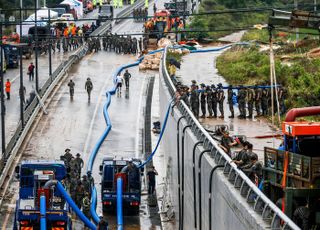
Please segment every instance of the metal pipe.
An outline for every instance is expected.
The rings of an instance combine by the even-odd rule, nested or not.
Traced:
[[[181,216],[181,199],[180,176],[180,121],[186,116],[182,116],[178,119],[177,124],[177,160],[178,174],[177,172],[178,178],[178,199],[179,217],[179,227],[177,228],[181,229],[181,222],[180,224]]]
[[[42,193],[40,197],[40,228],[41,230],[45,230],[47,229],[46,224],[46,197],[44,193]]]
[[[6,156],[6,150],[5,131],[5,111],[4,92],[4,82],[3,69],[3,65],[5,65],[3,55],[2,36],[2,22],[0,18],[0,39],[1,37],[0,44],[0,64],[1,62],[0,71],[0,91],[1,109],[1,134],[2,152],[2,160],[5,160]]]
[[[24,128],[24,94],[23,77],[23,65],[22,52],[22,48],[20,45],[19,49],[20,59],[20,88],[19,92],[20,96],[20,116],[22,128]]]
[[[308,116],[319,115],[320,113],[320,106],[314,106],[314,107],[296,108],[289,110],[289,111],[286,115],[285,121],[288,122],[293,122],[298,117]]]
[[[185,133],[186,129],[191,127],[191,125],[188,125],[184,127],[182,134],[182,157],[181,161],[182,165],[181,176],[182,180],[181,191],[181,220],[178,221],[181,221],[181,225],[180,225],[182,230],[184,229],[184,154],[184,141]]]
[[[202,229],[201,216],[202,216],[201,213],[202,213],[201,206],[202,206],[201,203],[201,192],[202,194],[201,187],[201,164],[202,158],[205,152],[206,153],[211,152],[211,150],[204,150],[200,153],[198,163],[198,190],[199,194],[198,196],[199,200],[198,198],[199,204],[199,228],[200,230]]]
[[[196,199],[196,183],[195,179],[196,175],[195,168],[195,154],[196,148],[199,144],[203,144],[203,141],[199,141],[194,145],[193,150],[192,166],[193,168],[193,192],[194,208],[194,226],[196,230],[197,226],[197,216]]]
[[[212,228],[212,218],[211,220],[212,214],[212,202],[211,204],[212,196],[212,181],[213,173],[217,170],[215,169],[222,168],[225,166],[223,165],[217,165],[215,166],[214,166],[210,172],[209,183],[209,196],[208,200],[209,210],[209,217],[208,215],[209,223],[209,230],[213,229]]]
[[[122,192],[123,182],[121,177],[118,177],[117,180],[117,220],[118,230],[122,230],[123,228],[123,211],[122,196]]]

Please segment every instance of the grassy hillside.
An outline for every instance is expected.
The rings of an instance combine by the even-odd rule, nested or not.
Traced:
[[[255,24],[263,24],[267,23],[270,11],[265,12],[255,12],[226,14],[206,15],[200,16],[196,16],[192,18],[189,27],[195,30],[232,30],[230,31],[223,31],[212,33],[197,33],[196,36],[201,37],[205,37],[209,36],[213,38],[218,38],[223,35],[231,33],[233,28],[240,28],[249,27]],[[274,8],[287,6],[293,4],[293,0],[203,0],[200,5],[199,12],[208,12],[216,10],[222,10],[244,8],[274,7]],[[300,0],[299,3],[308,4],[313,4],[313,0]]]

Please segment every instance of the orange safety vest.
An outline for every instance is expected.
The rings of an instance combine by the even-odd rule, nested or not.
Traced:
[[[10,82],[6,82],[5,87],[5,91],[10,93],[11,85],[11,83]]]
[[[64,37],[68,37],[69,34],[68,29],[69,28],[65,28],[63,33]]]
[[[72,35],[72,36],[76,36],[76,27],[74,27],[76,26],[72,27],[71,31]]]

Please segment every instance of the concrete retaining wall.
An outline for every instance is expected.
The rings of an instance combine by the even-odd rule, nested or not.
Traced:
[[[239,230],[254,229],[262,229],[267,227],[259,216],[250,210],[249,204],[245,200],[229,183],[223,174],[222,170],[218,169],[213,176],[212,205],[212,229],[235,229]],[[202,229],[209,229],[209,219],[208,215],[209,205],[208,201],[209,193],[209,180],[210,170],[216,165],[209,152],[203,155],[201,171],[201,213],[199,213],[199,183],[197,179],[198,175],[197,166],[200,152],[204,150],[203,146],[199,145],[196,150],[196,179],[193,178],[193,165],[192,161],[193,151],[193,147],[198,140],[188,127],[185,132],[184,143],[184,220],[183,229],[196,229],[194,226],[194,219],[196,216],[194,212],[194,197],[193,181],[196,181],[196,195],[197,219],[201,214]],[[168,165],[166,172],[170,182],[167,186],[170,193],[170,200],[174,208],[177,223],[179,220],[178,178],[177,149],[177,121],[182,116],[178,109],[174,107],[173,112],[169,118],[167,126],[161,146],[164,152],[165,160]],[[160,89],[160,102],[161,120],[163,120],[170,98],[168,91],[163,80],[161,80]],[[180,125],[180,133],[179,137],[180,151],[180,172],[182,169],[181,153],[182,145],[182,135],[183,129],[188,123],[183,119]],[[197,221],[198,228],[199,229],[199,221]],[[181,188],[182,186],[182,177],[181,179]]]
[[[170,115],[161,145],[165,160],[166,180],[165,190],[167,191],[163,199],[165,204],[172,206],[166,209],[167,214],[174,212],[175,216],[176,226],[180,225],[179,229],[183,229],[187,230],[192,229],[235,229],[239,230],[246,229],[300,229],[277,207],[267,198],[231,160],[204,129],[184,102],[179,102],[174,106]],[[160,96],[160,120],[163,121],[168,105],[175,93],[175,87],[172,82],[165,67],[165,63],[167,47],[161,60],[159,92]],[[212,184],[212,198],[209,203],[210,172],[217,165],[222,165],[222,169],[217,169],[213,175]],[[202,155],[201,165],[199,162],[199,154],[206,149],[208,151]],[[209,218],[209,207],[212,206],[212,214]],[[193,164],[193,150],[195,150],[195,164]],[[209,227],[209,220],[212,220],[212,228]],[[200,141],[200,142],[194,149],[194,145]],[[180,119],[179,128],[177,124]],[[179,174],[181,175],[179,184]],[[278,223],[282,223],[281,227]]]

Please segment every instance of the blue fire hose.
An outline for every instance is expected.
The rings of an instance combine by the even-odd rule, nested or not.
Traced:
[[[47,229],[46,224],[46,196],[43,194],[41,194],[40,199],[40,228],[41,230],[45,230]]]
[[[92,230],[96,230],[96,226],[92,223],[90,221],[80,210],[69,195],[65,190],[61,182],[57,181],[56,187],[61,194],[69,205],[70,205],[73,210],[85,225]]]
[[[124,65],[120,67],[114,72],[112,76],[114,85],[113,85],[112,89],[106,92],[106,97],[107,99],[103,109],[104,116],[106,124],[106,128],[91,152],[87,166],[87,172],[92,172],[94,161],[99,150],[103,142],[108,135],[112,127],[111,120],[108,113],[108,109],[111,103],[111,96],[115,94],[117,89],[116,80],[117,75],[125,69],[139,65],[145,57],[141,57],[135,62],[131,64]],[[99,216],[96,212],[97,200],[97,192],[95,186],[92,189],[91,205],[90,210],[92,218],[97,225],[100,220]],[[168,118],[171,106],[171,101],[169,106],[167,112],[162,128],[156,147],[152,153],[144,163],[139,166],[140,169],[142,167],[151,160],[156,151],[157,150],[163,135]],[[219,51],[230,47],[230,45],[219,48],[214,48],[206,50],[198,50],[198,52],[210,52]],[[161,52],[165,49],[159,49],[154,51],[149,52],[148,54],[153,54],[159,52]],[[194,51],[191,53],[195,53]]]
[[[118,177],[117,180],[117,220],[118,230],[123,230],[123,210],[122,197],[122,193],[123,181],[121,177]]]
[[[103,109],[104,118],[106,123],[106,128],[101,136],[98,140],[96,144],[91,152],[88,162],[87,167],[87,172],[92,172],[94,161],[99,150],[104,140],[105,140],[109,133],[112,127],[111,120],[108,113],[108,109],[111,103],[111,96],[115,94],[117,89],[116,80],[117,75],[122,71],[127,68],[133,67],[139,65],[145,57],[141,57],[135,62],[131,64],[124,65],[120,67],[114,72],[112,76],[114,85],[113,85],[112,89],[106,92],[106,99],[107,99]],[[90,210],[93,221],[97,224],[99,223],[100,219],[96,211],[97,201],[97,192],[95,187],[92,188],[91,197],[91,205]],[[149,54],[152,54],[163,51],[163,49],[159,49],[159,50],[149,52]]]
[[[156,145],[154,149],[150,155],[146,160],[146,161],[139,165],[138,168],[140,168],[144,167],[147,163],[151,161],[158,148],[163,136],[167,123],[171,108],[172,108],[172,103],[174,99],[172,99],[169,104],[169,105],[167,109],[166,115],[163,122],[160,134]]]

